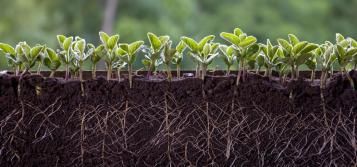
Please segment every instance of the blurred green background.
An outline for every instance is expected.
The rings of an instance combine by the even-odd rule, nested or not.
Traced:
[[[41,43],[54,48],[58,48],[56,34],[75,35],[80,36],[95,44],[99,43],[98,31],[103,30],[111,34],[120,33],[120,42],[131,42],[135,40],[144,39],[147,43],[146,33],[150,31],[160,35],[168,34],[176,42],[183,35],[190,36],[197,39],[209,34],[213,34],[217,36],[216,41],[223,42],[217,35],[222,31],[231,31],[238,26],[248,33],[257,36],[260,42],[264,42],[268,38],[274,40],[279,37],[286,38],[288,33],[294,33],[301,39],[320,43],[326,40],[334,41],[335,33],[339,32],[346,36],[357,38],[357,0],[0,0],[0,41],[14,45],[20,41],[26,41],[31,45]],[[1,53],[0,58],[0,69],[7,69],[6,60]],[[190,58],[186,58],[183,69],[191,69]],[[214,65],[220,69],[224,68],[218,59]],[[136,68],[140,68],[140,61],[137,60]]]

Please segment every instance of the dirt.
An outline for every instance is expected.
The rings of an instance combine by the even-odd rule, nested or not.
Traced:
[[[72,80],[67,81],[62,78],[47,78],[40,75],[27,75],[20,77],[6,74],[0,76],[0,166],[166,166],[170,164],[176,166],[238,166],[307,166],[326,165],[352,166],[357,164],[357,148],[353,148],[355,141],[357,110],[357,91],[352,90],[347,79],[336,73],[328,83],[327,89],[321,91],[318,84],[312,84],[305,78],[289,81],[283,86],[277,78],[271,79],[251,73],[237,88],[235,75],[225,76],[207,76],[204,81],[193,77],[177,78],[170,82],[160,77],[149,80],[144,76],[134,76],[133,88],[129,88],[129,81],[125,78],[120,82],[114,79],[108,81],[101,75],[94,79],[84,81]],[[357,72],[351,70],[350,74],[357,84]]]

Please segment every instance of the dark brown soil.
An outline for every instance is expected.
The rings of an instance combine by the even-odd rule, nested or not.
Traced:
[[[149,80],[142,76],[134,77],[133,87],[129,88],[128,80],[107,80],[99,74],[97,79],[81,82],[77,80],[65,80],[61,78],[47,78],[40,75],[26,75],[19,77],[5,74],[0,76],[0,166],[169,166],[253,166],[353,166],[357,164],[356,130],[357,108],[357,91],[352,90],[348,81],[338,73],[328,82],[328,87],[321,92],[318,84],[311,85],[309,80],[302,78],[289,82],[283,87],[276,78],[272,80],[255,74],[250,74],[237,88],[235,75],[227,76],[207,76],[204,81],[196,78],[188,78],[175,79],[171,82],[160,78]],[[351,70],[350,74],[357,84],[357,72]]]

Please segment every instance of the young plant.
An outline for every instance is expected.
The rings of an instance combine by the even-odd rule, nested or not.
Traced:
[[[197,60],[201,65],[201,79],[204,80],[208,66],[209,65],[211,64],[215,57],[216,58],[219,54],[217,53],[219,46],[219,44],[217,43],[212,43],[214,44],[208,43],[206,43],[203,48],[202,52],[201,53],[199,57],[197,54],[192,54],[191,56]]]
[[[37,45],[31,48],[26,42],[21,42],[17,45],[20,47],[17,47],[17,51],[19,58],[20,62],[21,61],[24,68],[23,74],[27,72],[35,65],[37,61],[39,56],[44,48],[43,46]]]
[[[144,41],[137,41],[130,44],[125,44],[127,43],[120,44],[116,51],[116,54],[122,62],[128,65],[128,69],[129,83],[131,89],[132,87],[132,81],[133,69],[132,67],[136,59],[136,54],[144,43]]]
[[[127,64],[128,63],[124,62],[120,59],[117,60],[117,61],[113,63],[113,68],[117,69],[118,81],[122,80],[121,79],[121,69],[123,69]],[[130,84],[130,89],[131,87],[131,82],[129,82]]]
[[[56,70],[61,66],[61,62],[60,58],[54,50],[50,48],[46,48],[45,51],[45,56],[43,60],[43,64],[49,69],[51,70],[51,73],[49,77],[54,77]]]
[[[335,50],[337,61],[340,66],[340,70],[342,74],[346,74],[347,78],[350,82],[352,88],[355,89],[354,82],[349,73],[346,67],[348,64],[352,62],[353,58],[357,53],[357,48],[354,48],[351,44],[352,40],[348,38],[346,39],[340,34],[336,34],[336,41]]]
[[[162,60],[160,60],[159,61],[161,52],[167,42],[169,41],[170,37],[168,36],[158,36],[150,32],[146,34],[150,43],[150,48],[148,49],[144,49],[143,52],[147,54],[145,56],[146,60],[143,60],[143,64],[146,66],[148,66],[148,77],[150,76],[152,72],[155,72],[157,68],[162,62]]]
[[[100,39],[104,47],[105,53],[103,59],[105,60],[107,71],[107,78],[108,80],[111,79],[113,64],[118,58],[115,53],[118,47],[119,37],[119,35],[118,34],[111,36],[110,36],[104,32],[99,32]]]
[[[73,40],[73,37],[67,37],[63,35],[57,35],[57,39],[61,49],[63,49],[59,51],[59,57],[60,57],[62,62],[65,66],[65,79],[68,80],[69,76],[70,69],[70,65],[72,62],[73,57],[72,57],[71,53],[71,49]]]
[[[170,39],[168,42],[167,41],[164,47],[164,50],[161,55],[161,58],[166,67],[168,79],[170,82],[172,79],[172,75],[170,66],[175,55],[177,51],[175,48],[171,48],[172,42]]]
[[[205,37],[198,42],[191,38],[187,37],[181,37],[181,41],[188,47],[190,51],[190,55],[195,59],[197,63],[196,68],[196,77],[199,78],[204,78],[202,77],[203,69],[203,65],[201,60],[200,62],[200,58],[202,60],[205,58],[203,57],[204,53],[203,52],[205,45],[211,43],[215,38],[215,36],[213,35],[209,35]]]
[[[312,56],[306,60],[305,64],[311,71],[311,77],[310,79],[313,84],[315,77],[315,73],[317,66],[317,58],[319,55],[319,51],[318,53],[319,48],[315,49],[312,53]]]
[[[329,70],[333,67],[332,66],[333,62],[336,60],[336,56],[334,53],[334,45],[330,42],[326,41],[325,44],[320,45],[316,52],[317,55],[320,60],[321,72],[320,83],[320,87],[321,89],[325,89],[326,87],[326,83]]]
[[[0,51],[4,52],[6,58],[7,58],[9,66],[11,66],[14,70],[15,76],[17,76],[20,70],[20,69],[22,62],[20,60],[18,55],[16,51],[11,45],[3,43],[0,43]]]
[[[88,58],[90,54],[89,54],[85,52],[86,42],[84,39],[77,37],[76,36],[76,40],[73,43],[73,47],[71,47],[74,59],[72,60],[76,62],[74,64],[78,66],[79,74],[79,80],[82,81],[83,81],[83,74],[82,70],[84,61],[86,61]]]
[[[278,44],[282,47],[283,51],[284,58],[281,60],[285,63],[291,66],[291,77],[292,79],[300,77],[299,76],[299,66],[305,64],[306,60],[310,58],[313,54],[311,52],[317,48],[318,48],[318,45],[305,41],[301,41],[294,35],[289,33],[288,38],[289,36],[289,41],[282,39],[278,39]]]
[[[176,47],[176,53],[173,58],[172,61],[173,64],[177,66],[176,67],[177,77],[180,78],[181,74],[181,65],[183,58],[183,53],[186,48],[186,44],[185,46],[184,42],[180,41]]]
[[[236,52],[235,54],[236,50],[232,47],[234,46],[220,45],[219,48],[220,50],[223,54],[223,56],[220,56],[224,59],[223,60],[227,67],[227,70],[226,75],[229,75],[231,70],[231,68],[234,64],[236,61],[237,57],[236,56]]]
[[[257,40],[254,36],[249,36],[240,29],[239,28],[235,28],[233,33],[223,32],[220,34],[221,38],[222,38],[231,44],[236,51],[235,57],[236,55],[237,59],[238,63],[239,61],[239,70],[236,84],[239,85],[240,79],[243,74],[243,79],[244,81],[247,71],[247,65],[251,64],[251,62],[255,61],[256,57],[259,52],[260,48],[258,44],[256,44]]]
[[[267,43],[268,44],[261,44],[262,56],[264,58],[264,62],[265,70],[266,70],[264,76],[268,76],[270,80],[272,77],[272,68],[276,66],[279,62],[279,58],[280,58],[278,53],[279,51],[279,46],[277,45],[273,46],[268,38]]]
[[[103,45],[98,45],[100,46],[96,47],[92,44],[87,44],[88,49],[89,47],[88,53],[87,53],[90,58],[92,67],[91,66],[92,72],[92,79],[95,79],[96,77],[96,73],[97,65],[98,63],[105,54],[105,49]]]

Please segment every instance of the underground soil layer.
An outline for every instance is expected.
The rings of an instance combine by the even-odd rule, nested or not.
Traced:
[[[95,79],[83,81],[44,77],[40,75],[25,75],[20,77],[7,74],[0,75],[0,166],[169,166],[309,166],[353,166],[357,164],[356,122],[357,114],[357,92],[351,88],[348,79],[337,73],[328,81],[327,89],[321,90],[318,84],[311,84],[309,80],[302,78],[281,84],[277,78],[270,80],[264,76],[249,73],[245,79],[236,86],[236,76],[208,76],[203,80],[191,77],[177,78],[170,82],[159,78],[149,80],[141,76],[134,76],[132,89],[126,78],[122,80],[107,80],[100,76]],[[357,84],[357,72],[351,70],[350,74]]]

